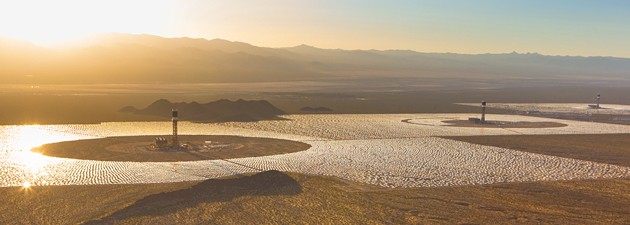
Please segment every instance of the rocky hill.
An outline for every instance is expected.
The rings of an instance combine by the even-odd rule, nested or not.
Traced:
[[[120,110],[121,112],[160,116],[167,118],[171,117],[171,113],[172,109],[178,109],[180,120],[185,120],[199,122],[251,122],[255,121],[280,119],[278,116],[285,113],[271,104],[267,101],[263,100],[246,100],[240,99],[236,101],[232,101],[224,99],[203,104],[196,102],[171,102],[165,99],[161,99],[154,102],[144,109],[136,109],[130,106],[125,107]]]

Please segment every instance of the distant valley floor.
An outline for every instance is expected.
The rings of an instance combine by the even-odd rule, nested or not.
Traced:
[[[630,88],[605,86],[532,87],[523,87],[505,88],[490,86],[486,88],[457,88],[445,85],[437,89],[411,86],[401,80],[400,84],[385,84],[379,88],[358,88],[355,82],[339,86],[306,86],[268,83],[256,84],[216,84],[132,85],[78,85],[42,86],[38,88],[1,86],[0,97],[0,124],[8,125],[25,124],[78,124],[109,122],[166,121],[171,118],[153,115],[118,112],[126,105],[144,109],[157,99],[167,99],[173,102],[190,102],[194,101],[202,103],[224,99],[267,100],[274,106],[289,114],[380,114],[403,113],[479,113],[479,102],[485,99],[491,105],[495,103],[556,103],[560,102],[573,103],[591,102],[596,93],[602,93],[602,104],[621,104],[630,105]],[[487,112],[495,114],[511,113],[511,110],[491,108]],[[303,111],[307,107],[330,109],[322,111]],[[455,105],[462,102],[475,103],[471,106]]]

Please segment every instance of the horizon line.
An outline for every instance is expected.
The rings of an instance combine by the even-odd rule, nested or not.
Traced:
[[[51,49],[64,50],[80,48],[90,46],[94,44],[89,41],[92,38],[97,38],[108,35],[146,36],[168,39],[189,39],[209,41],[225,41],[233,43],[238,43],[245,44],[260,48],[285,49],[301,47],[309,47],[321,50],[359,51],[377,51],[381,52],[394,51],[405,51],[423,54],[443,54],[466,55],[509,55],[513,54],[520,55],[535,55],[552,57],[605,58],[630,59],[630,56],[604,55],[567,55],[553,54],[534,52],[519,52],[514,50],[510,52],[484,52],[472,53],[450,52],[428,52],[411,49],[399,49],[395,48],[379,49],[374,48],[364,49],[324,48],[304,43],[291,46],[273,47],[258,45],[242,41],[232,40],[217,37],[215,38],[184,36],[164,36],[153,34],[143,33],[106,32],[100,32],[80,37],[66,43],[48,44],[39,44],[32,41],[21,39],[3,35],[0,35],[0,41],[9,41],[25,43],[44,49]],[[69,43],[78,41],[91,43],[89,45],[71,44]],[[69,47],[67,46],[76,46],[78,45],[82,47]]]

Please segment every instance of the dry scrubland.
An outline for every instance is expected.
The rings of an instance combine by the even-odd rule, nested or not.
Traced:
[[[476,144],[505,148],[534,153],[598,162],[630,167],[630,134],[582,134],[578,135],[537,135],[533,136],[527,135],[495,136],[496,137],[480,136],[444,137],[452,140],[463,141]]]
[[[349,182],[333,178],[270,171],[247,177],[233,177],[196,182],[160,184],[65,186],[34,187],[28,190],[12,187],[0,188],[0,211],[0,221],[4,224],[64,224],[90,222],[95,224],[116,222],[126,224],[197,224],[201,223],[224,224],[250,224],[273,223],[301,224],[350,223],[358,224],[373,223],[447,223],[520,224],[524,223],[547,224],[625,224],[630,222],[630,213],[627,209],[630,204],[630,197],[627,191],[630,186],[630,180],[623,179],[521,183],[430,188],[398,189],[386,189]]]

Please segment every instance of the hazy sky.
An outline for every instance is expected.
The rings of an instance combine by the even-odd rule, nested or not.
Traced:
[[[295,46],[303,43],[324,48],[363,49],[408,49],[425,52],[490,53],[512,52],[536,52],[552,55],[598,55],[630,57],[630,1],[618,0],[412,0],[179,0],[112,0],[106,1],[72,0],[42,1],[32,0],[10,1],[0,0],[0,35],[27,40],[42,44],[59,42],[94,33],[105,32],[143,33],[171,37],[190,36],[210,39],[219,38],[245,42],[260,46],[277,47]]]

